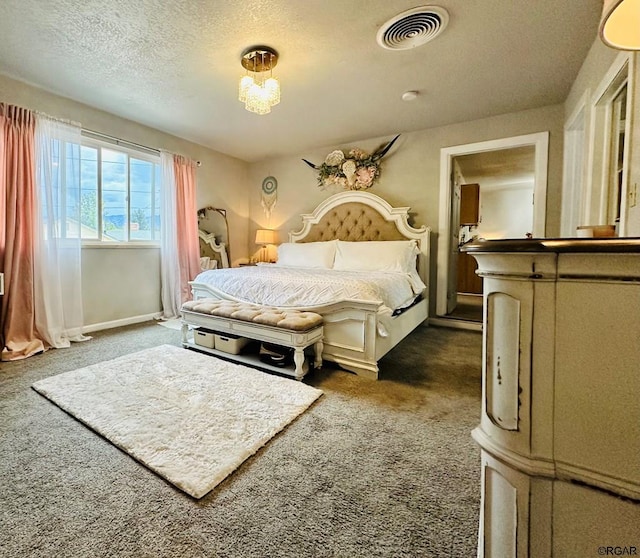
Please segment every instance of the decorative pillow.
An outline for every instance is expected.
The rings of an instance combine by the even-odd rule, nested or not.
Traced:
[[[415,239],[406,241],[369,241],[355,242],[337,241],[334,269],[339,270],[364,271],[388,271],[410,273],[416,270],[416,257],[419,252]]]
[[[277,266],[295,267],[318,268],[331,269],[334,262],[337,240],[330,241],[303,243],[284,243],[278,246],[278,255]]]

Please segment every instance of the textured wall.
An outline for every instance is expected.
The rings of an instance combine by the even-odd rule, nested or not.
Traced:
[[[432,300],[435,304],[435,275],[437,255],[437,234],[439,225],[440,165],[440,149],[447,147],[544,131],[550,131],[547,206],[547,236],[553,236],[559,233],[563,138],[563,104],[420,131],[403,134],[383,161],[380,179],[370,190],[395,206],[410,206],[415,225],[427,224],[433,231],[431,276]],[[346,146],[329,146],[293,156],[279,158],[252,164],[249,171],[250,230],[267,227],[280,229],[281,240],[285,240],[287,231],[301,228],[299,214],[312,211],[318,203],[338,190],[321,190],[316,184],[316,172],[301,161],[302,157],[319,165],[332,149],[358,147],[371,151],[391,138],[365,139]],[[269,175],[276,176],[279,185],[278,200],[269,224],[260,205],[260,188],[263,178]],[[250,250],[258,248],[250,245]]]
[[[234,259],[246,257],[248,238],[247,220],[249,209],[246,191],[248,164],[244,162],[182,139],[47,92],[0,75],[0,101],[18,105],[44,112],[52,116],[79,122],[85,128],[143,145],[181,154],[202,162],[197,171],[198,190],[197,195],[198,206],[212,205],[227,208],[230,227],[231,253]],[[120,248],[84,248],[83,253],[83,301],[86,309],[85,326],[160,312],[159,250],[155,248],[140,249]]]
[[[275,228],[281,231],[281,241],[286,240],[286,233],[301,226],[300,213],[309,212],[321,201],[336,191],[318,189],[316,182],[316,173],[301,161],[302,157],[320,164],[329,152],[336,147],[357,147],[372,151],[390,137],[365,139],[346,146],[329,146],[300,154],[249,164],[175,137],[4,77],[0,75],[0,100],[43,111],[54,116],[79,121],[87,128],[148,146],[180,153],[202,161],[202,166],[198,170],[198,204],[219,206],[227,209],[230,227],[232,259],[236,262],[259,249],[253,242],[256,228]],[[435,296],[435,272],[437,233],[439,225],[439,194],[440,150],[445,147],[544,131],[550,131],[547,207],[547,236],[553,236],[559,233],[561,182],[563,105],[547,107],[410,133],[403,133],[383,162],[381,180],[370,190],[396,206],[411,206],[415,225],[427,224],[433,229],[431,282]],[[116,286],[105,279],[120,259],[131,256],[116,256],[116,250],[103,250],[92,259],[96,264],[84,268],[85,294],[85,305],[92,305],[90,324],[133,316],[127,302]],[[263,178],[274,175],[278,181],[278,202],[269,221],[260,206],[260,190]],[[126,283],[141,294],[138,300],[147,298],[140,293],[150,285],[159,292],[159,279],[156,273],[145,276],[144,281],[132,275]],[[151,249],[135,256],[146,262],[144,269],[149,270],[158,267],[157,253]],[[156,305],[148,304],[136,310],[142,313],[153,313],[159,310],[159,300]],[[101,293],[99,301],[93,296],[96,291]]]

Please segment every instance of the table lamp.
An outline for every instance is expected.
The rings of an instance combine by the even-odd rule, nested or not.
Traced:
[[[255,243],[262,246],[259,253],[259,261],[264,262],[269,261],[268,254],[267,245],[274,244],[277,242],[277,231],[268,229],[257,229],[256,234]]]

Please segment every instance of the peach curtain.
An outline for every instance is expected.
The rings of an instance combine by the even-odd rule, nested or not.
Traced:
[[[179,316],[182,303],[191,298],[189,282],[200,272],[199,257],[199,247],[196,200],[196,175],[194,162],[181,156],[162,151],[161,155],[163,179],[161,211],[161,285],[163,314],[165,318],[173,318]]]
[[[0,270],[5,274],[5,294],[2,298],[0,318],[2,351],[2,360],[15,360],[28,357],[44,350],[44,344],[35,331],[34,264],[35,225],[34,220],[36,197],[34,151],[35,115],[27,109],[0,103],[0,198],[4,207],[0,207]]]
[[[193,280],[200,271],[198,230],[196,196],[196,170],[194,161],[179,155],[174,155],[174,167],[176,202],[176,222],[178,257],[180,272],[180,283],[181,303],[191,299],[191,291],[188,282]]]

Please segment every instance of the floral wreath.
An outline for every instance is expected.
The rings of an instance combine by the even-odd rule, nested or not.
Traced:
[[[399,136],[398,134],[394,139],[378,148],[374,153],[370,154],[358,148],[353,148],[346,154],[341,150],[335,150],[328,154],[324,162],[320,165],[315,165],[307,160],[302,159],[306,164],[318,171],[318,186],[322,188],[329,186],[338,186],[348,190],[361,190],[370,188],[379,176],[381,159],[389,150]]]

